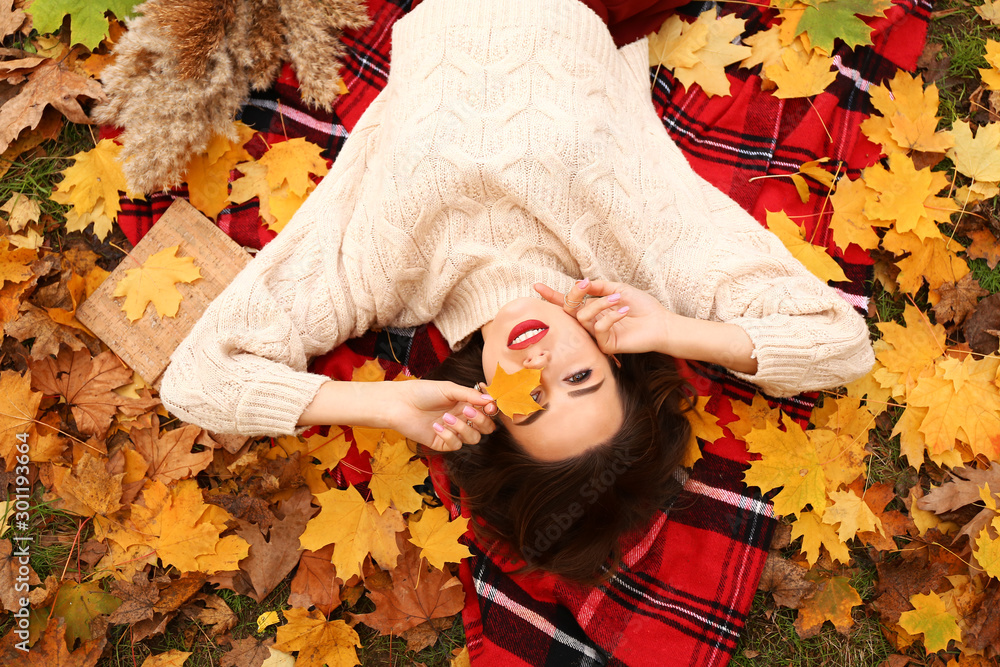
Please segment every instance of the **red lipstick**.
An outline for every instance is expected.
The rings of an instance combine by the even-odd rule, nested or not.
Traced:
[[[538,320],[528,320],[520,323],[513,327],[508,338],[508,348],[514,350],[523,349],[536,342],[546,335],[548,327],[545,323]],[[513,341],[520,335],[534,329],[542,329],[538,333],[525,340],[515,344]]]

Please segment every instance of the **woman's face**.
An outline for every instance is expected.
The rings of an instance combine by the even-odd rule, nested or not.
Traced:
[[[484,373],[488,383],[492,383],[497,364],[511,374],[524,368],[541,369],[541,385],[533,391],[533,397],[545,408],[529,415],[499,416],[515,439],[530,455],[539,460],[554,461],[569,458],[607,440],[622,426],[623,414],[610,364],[586,329],[562,308],[539,298],[523,297],[509,302],[481,329],[484,340],[482,360]]]

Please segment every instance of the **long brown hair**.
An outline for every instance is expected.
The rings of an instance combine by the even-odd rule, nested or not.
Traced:
[[[679,374],[672,358],[656,352],[617,355],[621,365],[611,364],[624,414],[623,426],[611,438],[574,457],[554,462],[539,461],[528,455],[502,423],[476,445],[467,445],[454,452],[439,452],[422,447],[421,455],[443,456],[448,477],[465,493],[464,501],[472,516],[486,522],[471,521],[480,542],[499,539],[508,543],[525,563],[517,572],[545,570],[583,584],[596,584],[613,576],[621,560],[619,537],[629,530],[646,524],[657,510],[668,505],[681,488],[673,475],[680,462],[691,430],[683,412],[692,408],[690,387]],[[425,378],[451,381],[468,387],[485,381],[482,364],[483,337],[478,330],[465,347],[454,353]]]

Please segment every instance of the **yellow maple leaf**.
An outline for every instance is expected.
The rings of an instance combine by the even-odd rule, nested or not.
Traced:
[[[825,248],[813,245],[805,239],[805,230],[800,227],[782,211],[772,212],[767,210],[767,228],[778,237],[793,256],[822,281],[846,281],[847,277],[841,268],[827,252]]]
[[[965,260],[957,256],[956,252],[964,250],[963,246],[953,239],[931,238],[922,241],[914,232],[899,233],[895,230],[889,230],[882,239],[882,247],[897,255],[910,254],[895,263],[900,270],[897,278],[899,288],[908,293],[914,294],[920,289],[922,282],[926,282],[932,290],[936,290],[945,283],[956,283],[971,271]],[[933,306],[937,300],[932,293],[929,298]]]
[[[914,635],[923,634],[925,650],[929,654],[947,648],[950,640],[961,641],[962,635],[956,618],[948,612],[941,597],[933,591],[929,594],[916,594],[911,596],[909,600],[914,610],[903,612],[900,617],[899,624],[906,632]]]
[[[994,532],[1000,532],[1000,517],[994,517],[991,526],[984,526],[979,533],[975,542],[977,549],[974,555],[981,568],[991,577],[1000,579],[1000,539],[991,537],[990,532],[991,527]],[[996,509],[995,501],[992,509]]]
[[[190,203],[210,218],[214,218],[223,210],[229,200],[229,181],[230,173],[237,164],[252,157],[243,147],[255,133],[253,129],[240,122],[235,122],[233,128],[235,139],[223,134],[214,134],[203,154],[190,157],[186,172]]]
[[[65,205],[72,205],[78,216],[95,213],[99,210],[107,218],[115,220],[120,210],[120,198],[119,191],[127,192],[125,179],[118,158],[122,148],[111,140],[103,139],[91,150],[72,155],[75,163],[63,171],[64,178],[56,187],[51,196],[52,200]]]
[[[822,518],[823,522],[831,525],[839,523],[838,536],[842,542],[846,542],[854,537],[859,532],[877,531],[884,535],[884,531],[881,521],[864,501],[850,489],[846,491],[834,491],[828,494],[832,503],[826,510]]]
[[[827,489],[832,490],[842,485],[848,485],[860,476],[864,471],[864,458],[869,455],[865,450],[866,440],[846,434],[839,434],[829,429],[818,428],[807,431],[811,445],[816,451],[817,458],[821,463],[827,482]]]
[[[385,380],[385,372],[378,360],[374,359],[369,359],[361,366],[353,369],[351,381],[360,382],[380,382]]]
[[[970,354],[961,363],[966,367],[963,378],[957,389],[955,380],[944,376],[948,366],[938,364],[933,376],[918,379],[908,398],[908,405],[927,408],[928,412],[918,428],[925,436],[928,453],[943,452],[954,448],[956,439],[968,444],[974,454],[986,456],[987,460],[1000,460],[1000,391],[995,382],[1000,361],[998,357],[975,359]]]
[[[941,172],[931,172],[929,168],[916,170],[911,159],[901,153],[891,153],[889,157],[889,170],[878,164],[866,168],[863,175],[868,191],[864,213],[873,219],[893,221],[895,230],[901,233],[912,231],[922,240],[932,238],[943,238],[934,221],[948,221],[951,213],[959,210],[950,200],[935,197],[936,193],[948,186],[949,181]]]
[[[718,17],[717,8],[701,13],[693,24],[683,29],[682,39],[688,31],[700,31],[707,28],[706,44],[692,52],[697,61],[693,66],[674,66],[674,75],[688,90],[695,84],[700,85],[707,96],[717,95],[726,96],[730,94],[730,84],[724,69],[727,65],[740,61],[750,55],[751,48],[731,43],[743,32],[745,20],[729,15]]]
[[[11,249],[6,239],[0,239],[0,287],[6,282],[19,283],[32,277],[33,273],[29,265],[39,256],[34,250],[21,248]]]
[[[362,563],[369,553],[383,568],[393,569],[400,553],[396,541],[395,534],[403,530],[406,525],[400,512],[390,507],[380,514],[373,503],[365,501],[355,487],[351,486],[344,490],[334,489],[315,495],[314,499],[321,507],[320,513],[311,519],[299,539],[301,546],[316,552],[331,543],[335,545],[331,560],[339,577],[345,581],[356,575],[362,576]]]
[[[688,23],[682,20],[679,15],[674,14],[664,21],[657,33],[648,34],[649,60],[651,66],[662,66],[672,69],[678,67],[693,67],[699,62],[699,58],[694,53],[706,45],[708,41],[708,26],[704,23]]]
[[[806,556],[807,561],[812,568],[820,557],[820,546],[825,547],[833,559],[845,564],[850,562],[850,550],[838,537],[836,532],[832,526],[822,522],[821,517],[814,512],[801,512],[798,517],[791,525],[791,539],[803,538],[802,551]]]
[[[829,199],[833,209],[833,214],[829,225],[832,232],[834,243],[844,251],[852,242],[864,250],[872,250],[879,246],[879,235],[873,230],[873,225],[881,226],[885,223],[870,220],[864,213],[864,207],[869,192],[862,178],[853,181],[843,178],[837,185],[836,189]]]
[[[921,75],[912,76],[898,69],[892,80],[884,84],[868,88],[873,105],[883,116],[874,115],[862,122],[861,129],[873,142],[881,144],[886,153],[916,151],[941,153],[954,145],[954,139],[948,131],[937,132],[939,99],[937,87],[931,82],[925,89]]]
[[[40,206],[35,199],[19,193],[15,193],[0,207],[0,211],[8,214],[7,221],[7,226],[11,232],[19,232],[31,222],[38,222],[41,214]]]
[[[984,4],[974,7],[975,11],[985,20],[990,22],[996,25],[1000,25],[1000,0],[985,0]]]
[[[352,667],[360,662],[355,647],[362,646],[358,633],[340,618],[329,622],[320,610],[309,611],[296,607],[281,611],[289,622],[278,627],[273,649],[285,652],[299,651],[294,663],[298,667]]]
[[[93,232],[102,242],[112,230],[114,223],[114,219],[104,214],[103,199],[99,199],[95,208],[93,211],[81,213],[74,208],[66,212],[66,232],[83,231],[92,223],[94,226]]]
[[[718,419],[706,410],[706,406],[712,396],[699,396],[694,409],[684,413],[691,427],[690,437],[686,447],[686,453],[682,465],[689,468],[702,457],[701,451],[696,438],[700,438],[711,443],[725,436],[722,427],[718,425]]]
[[[753,429],[764,429],[765,423],[769,422],[776,426],[781,423],[781,408],[771,408],[767,401],[759,392],[755,392],[752,401],[749,405],[742,401],[738,400],[731,401],[731,409],[739,419],[726,425],[735,437],[742,439]]]
[[[462,558],[471,557],[468,547],[458,542],[459,538],[467,532],[469,519],[460,517],[450,522],[448,510],[442,506],[435,508],[425,508],[418,519],[411,517],[409,522],[410,542],[421,548],[420,556],[426,558],[429,563],[442,571],[447,562],[458,563]]]
[[[988,89],[996,91],[1000,90],[1000,42],[992,40],[987,40],[985,58],[991,67],[979,69],[983,82]]]
[[[122,308],[131,323],[141,318],[148,304],[152,302],[160,317],[173,317],[177,314],[182,297],[175,284],[181,282],[189,283],[201,277],[200,269],[194,265],[193,257],[176,257],[179,246],[175,245],[160,251],[150,257],[138,268],[128,269],[116,287],[113,296],[126,298]]]
[[[885,372],[879,375],[886,380],[882,386],[888,385],[892,387],[893,396],[904,398],[914,386],[918,378],[928,374],[933,374],[933,365],[945,352],[946,332],[943,326],[931,323],[915,306],[908,304],[904,307],[903,316],[904,326],[894,322],[885,322],[875,324],[883,336],[876,350],[876,359],[884,366]]]
[[[382,514],[391,504],[401,512],[413,512],[420,509],[423,501],[421,495],[415,491],[413,487],[422,483],[428,474],[428,466],[420,460],[410,461],[412,454],[404,439],[395,441],[391,443],[383,441],[378,444],[371,463],[372,475],[369,485],[376,509]]]
[[[257,162],[267,167],[267,181],[272,191],[277,191],[287,184],[290,194],[302,197],[316,186],[308,175],[324,176],[328,171],[326,161],[321,155],[323,148],[308,141],[304,138],[295,138],[287,141],[272,144],[266,153]]]
[[[522,368],[513,374],[508,374],[498,363],[492,383],[486,387],[486,392],[495,399],[498,409],[510,418],[517,414],[528,415],[543,408],[532,398],[531,394],[540,384],[541,370],[535,369]]]
[[[785,49],[782,54],[780,64],[771,65],[765,69],[766,77],[777,84],[777,89],[773,92],[774,96],[783,99],[809,97],[821,93],[836,79],[837,73],[832,69],[833,59],[815,52],[808,54],[789,49]]]
[[[956,121],[951,129],[956,141],[954,147],[948,151],[948,155],[953,161],[956,169],[964,175],[979,181],[995,182],[1000,180],[1000,122],[995,122],[979,127],[974,137],[967,121]]]
[[[817,449],[809,440],[807,435],[797,423],[789,419],[786,423],[786,431],[781,431],[768,421],[763,430],[752,430],[745,438],[748,451],[762,454],[762,460],[750,461],[750,467],[744,474],[747,485],[758,487],[765,493],[778,487],[784,487],[773,499],[775,512],[781,515],[799,514],[806,505],[811,505],[813,510],[821,516],[827,504],[827,482],[822,462],[818,458]]]
[[[780,28],[776,23],[768,29],[743,38],[743,43],[751,48],[751,54],[740,63],[741,68],[751,68],[757,65],[762,65],[762,70],[766,71],[768,66],[780,63],[785,46],[781,43]]]

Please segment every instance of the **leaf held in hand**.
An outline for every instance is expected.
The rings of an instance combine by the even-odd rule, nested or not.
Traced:
[[[511,418],[516,414],[528,415],[539,410],[543,409],[531,396],[531,392],[540,385],[541,370],[524,368],[511,375],[505,372],[498,362],[492,384],[486,387],[487,393],[494,398],[500,411]]]

